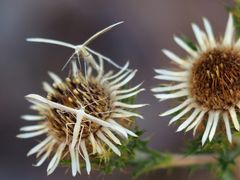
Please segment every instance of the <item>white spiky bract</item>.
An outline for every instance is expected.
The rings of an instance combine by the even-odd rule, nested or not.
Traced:
[[[154,78],[165,81],[171,81],[175,82],[175,85],[164,86],[160,87],[153,88],[152,91],[156,93],[156,97],[161,100],[173,99],[177,98],[186,99],[181,104],[159,115],[161,116],[165,116],[177,113],[171,120],[170,124],[179,120],[185,115],[190,113],[189,117],[180,125],[177,131],[181,131],[183,130],[188,131],[194,129],[193,133],[195,134],[198,127],[202,122],[206,119],[207,122],[205,130],[202,137],[202,146],[206,143],[207,139],[212,140],[217,128],[217,126],[220,120],[224,122],[227,136],[229,142],[232,142],[232,137],[231,130],[230,121],[232,121],[233,127],[239,132],[239,123],[237,118],[236,107],[240,108],[240,104],[236,104],[236,106],[232,107],[227,110],[214,110],[202,108],[196,104],[194,100],[191,96],[189,90],[189,78],[192,65],[197,58],[203,53],[210,49],[216,48],[220,46],[223,47],[233,47],[240,48],[240,39],[235,42],[234,37],[234,26],[233,17],[230,13],[227,24],[225,34],[222,41],[217,41],[214,36],[212,28],[209,22],[206,18],[203,18],[203,21],[206,32],[200,29],[196,24],[192,24],[193,31],[196,37],[198,43],[197,50],[194,50],[186,43],[180,38],[174,35],[174,41],[189,54],[188,58],[186,59],[178,56],[172,52],[164,49],[163,52],[167,57],[175,63],[179,65],[184,70],[179,72],[171,71],[163,69],[157,69],[155,70],[157,74]],[[204,118],[206,114],[208,119]]]
[[[136,74],[136,70],[128,70],[129,63],[127,62],[125,66],[121,67],[117,65],[110,59],[86,47],[89,42],[100,34],[119,24],[118,23],[109,27],[98,33],[88,40],[83,45],[77,46],[54,40],[49,40],[36,38],[32,39],[28,39],[27,41],[42,42],[61,45],[75,49],[77,54],[85,52],[96,55],[99,58],[97,62],[94,57],[87,55],[92,59],[84,59],[88,64],[84,78],[89,79],[93,78],[97,81],[99,86],[103,87],[108,93],[113,106],[112,109],[111,116],[107,119],[101,119],[91,114],[86,113],[84,107],[76,108],[69,107],[63,104],[57,103],[36,94],[30,94],[26,96],[27,100],[33,104],[30,109],[45,112],[51,109],[72,114],[75,118],[74,126],[73,133],[70,143],[68,140],[68,133],[66,136],[66,141],[62,142],[49,133],[50,129],[47,122],[49,120],[44,115],[44,113],[40,115],[25,115],[21,118],[27,121],[36,122],[36,125],[23,126],[20,130],[24,132],[16,136],[19,138],[31,138],[45,134],[47,137],[28,152],[28,156],[36,154],[39,159],[35,166],[41,166],[53,153],[53,155],[47,168],[47,173],[50,174],[55,170],[59,163],[66,154],[66,149],[71,160],[72,175],[76,176],[77,173],[81,173],[80,168],[80,164],[81,160],[85,162],[87,173],[89,174],[91,170],[90,155],[95,154],[103,156],[107,153],[106,147],[110,148],[113,152],[119,156],[122,154],[116,145],[121,145],[121,138],[127,139],[130,136],[138,137],[135,133],[124,127],[121,123],[116,120],[121,119],[127,119],[130,117],[136,117],[143,118],[140,114],[131,111],[137,108],[145,106],[147,104],[128,104],[122,101],[123,100],[133,97],[145,89],[139,89],[141,84],[129,89],[123,89]],[[85,126],[81,124],[84,117],[86,119],[91,123],[95,123],[101,127],[94,135],[91,131],[90,136],[83,138],[80,136]],[[120,69],[117,73],[113,74],[112,71],[105,73],[104,66],[104,59]],[[49,74],[53,82],[53,86],[60,86],[64,89],[64,82],[54,73],[50,72]],[[81,73],[76,60],[72,60],[72,70],[71,72],[73,77]],[[48,93],[54,93],[55,89],[50,85],[44,81],[43,86],[44,90]],[[89,152],[86,143],[86,139],[90,144],[92,152]],[[92,72],[92,67],[95,71],[95,73]]]

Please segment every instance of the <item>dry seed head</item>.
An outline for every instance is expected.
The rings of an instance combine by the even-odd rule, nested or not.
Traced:
[[[217,48],[211,49],[201,54],[194,64],[193,62],[190,78],[190,92],[191,96],[195,99],[196,103],[201,106],[208,109],[217,110],[228,109],[228,108],[236,105],[240,100],[240,54],[239,49],[232,48],[228,47],[219,47]]]
[[[179,65],[182,69],[177,72],[164,69],[155,69],[158,74],[155,78],[166,81],[172,81],[168,85],[154,88],[152,90],[158,94],[154,95],[161,100],[172,99],[178,99],[182,101],[180,104],[161,114],[161,116],[173,115],[169,124],[170,124],[180,120],[181,124],[176,131],[188,131],[193,130],[194,136],[203,126],[202,137],[201,141],[203,146],[207,141],[207,140],[212,141],[217,129],[222,132],[223,128],[218,128],[224,126],[228,140],[232,143],[232,126],[235,130],[240,131],[240,124],[238,119],[240,106],[240,39],[235,40],[235,30],[233,17],[230,13],[224,36],[220,38],[215,38],[213,30],[209,21],[205,18],[203,18],[204,30],[194,23],[191,25],[197,41],[196,48],[193,49],[183,40],[175,35],[174,40],[175,42],[188,53],[187,58],[183,58],[168,50],[163,50],[164,54],[170,59]]]

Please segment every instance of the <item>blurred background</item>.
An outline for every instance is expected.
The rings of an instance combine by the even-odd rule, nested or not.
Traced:
[[[67,73],[66,69],[62,73],[61,68],[73,51],[69,49],[52,45],[25,42],[26,37],[43,37],[61,40],[75,44],[79,44],[98,31],[107,26],[122,20],[126,22],[90,43],[91,48],[115,60],[118,64],[122,65],[129,59],[131,63],[131,67],[139,70],[131,85],[144,81],[144,87],[148,90],[139,96],[138,101],[142,103],[148,103],[152,105],[140,110],[145,118],[144,120],[137,120],[139,126],[147,131],[144,137],[151,137],[150,143],[151,147],[164,152],[170,151],[175,152],[181,152],[187,139],[191,138],[192,134],[176,133],[176,126],[168,127],[169,118],[160,118],[158,114],[172,106],[174,102],[158,103],[149,90],[159,82],[153,79],[155,68],[170,66],[169,60],[160,52],[162,48],[170,49],[182,56],[186,54],[172,41],[173,34],[180,35],[184,34],[192,38],[191,22],[196,22],[202,26],[202,16],[208,17],[214,26],[215,34],[219,35],[224,32],[227,16],[224,5],[234,3],[230,0],[147,0],[113,1],[100,0],[96,1],[82,0],[60,0],[56,1],[42,0],[38,1],[28,0],[0,0],[0,128],[0,179],[9,180],[38,180],[73,179],[70,173],[65,174],[65,169],[59,167],[52,176],[46,176],[46,164],[37,169],[31,165],[35,163],[35,157],[26,158],[26,154],[31,147],[36,144],[36,139],[22,140],[16,138],[20,127],[27,124],[20,117],[20,115],[30,113],[28,102],[24,99],[24,95],[31,93],[45,94],[42,90],[42,80],[50,80],[47,74],[48,69],[64,77]],[[169,180],[175,179],[182,180],[214,179],[211,174],[204,170],[192,173],[185,169],[179,169],[175,171],[157,171],[141,177],[140,179],[158,179]],[[117,172],[110,176],[103,176],[98,173],[93,173],[88,177],[84,171],[83,175],[75,179],[104,179],[109,180],[130,179],[130,175],[126,172]]]

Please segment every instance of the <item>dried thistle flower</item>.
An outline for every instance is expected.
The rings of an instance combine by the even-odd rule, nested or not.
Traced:
[[[206,33],[195,24],[191,24],[198,43],[195,50],[188,45],[185,41],[177,37],[174,37],[175,42],[189,54],[186,58],[181,58],[174,54],[174,53],[164,49],[163,53],[178,65],[181,71],[170,71],[163,69],[155,69],[158,74],[155,78],[162,80],[171,81],[174,83],[168,84],[165,88],[164,86],[153,88],[152,91],[157,93],[155,96],[161,100],[172,99],[179,99],[182,103],[160,115],[162,116],[166,116],[174,113],[174,117],[170,120],[170,124],[177,121],[184,121],[176,131],[188,131],[194,129],[193,133],[195,134],[198,129],[204,129],[202,140],[203,145],[207,139],[212,140],[215,134],[218,124],[220,124],[220,129],[224,131],[224,123],[228,140],[232,143],[232,138],[230,120],[231,120],[235,129],[239,132],[239,122],[237,118],[240,106],[240,40],[235,41],[234,36],[234,25],[232,16],[230,13],[224,37],[217,40],[215,39],[212,28],[209,22],[205,17],[203,21]],[[182,120],[185,115],[186,120]]]
[[[135,75],[137,71],[128,69],[128,62],[115,74],[111,71],[105,73],[104,66],[104,60],[102,55],[98,56],[99,60],[98,64],[92,56],[86,56],[80,57],[87,63],[85,73],[81,72],[80,67],[77,60],[71,59],[72,68],[68,76],[64,81],[54,73],[48,73],[53,80],[52,86],[45,82],[43,83],[43,87],[47,94],[47,98],[34,94],[27,95],[26,99],[33,104],[30,108],[37,111],[39,115],[26,115],[22,116],[23,119],[29,121],[38,123],[34,125],[24,126],[19,130],[24,132],[16,136],[19,138],[30,138],[42,135],[46,135],[45,139],[35,146],[28,152],[28,156],[35,154],[39,160],[35,166],[40,166],[51,156],[53,156],[47,168],[47,173],[51,175],[61,161],[71,159],[72,176],[75,176],[80,170],[80,166],[85,165],[88,175],[91,170],[91,160],[108,159],[113,152],[121,157],[121,152],[117,146],[121,145],[121,139],[126,139],[130,136],[137,136],[130,129],[134,123],[133,117],[144,118],[132,110],[146,105],[144,104],[129,104],[124,101],[135,96],[145,89],[139,89],[141,84],[129,89],[124,88]]]

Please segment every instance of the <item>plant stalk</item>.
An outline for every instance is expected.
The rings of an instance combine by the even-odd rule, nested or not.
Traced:
[[[158,169],[162,169],[172,167],[183,167],[195,165],[201,165],[212,164],[217,163],[217,159],[215,155],[210,154],[200,155],[192,155],[188,156],[179,154],[172,154],[171,157],[171,161],[169,163],[165,164],[160,164],[156,165],[157,170]]]

